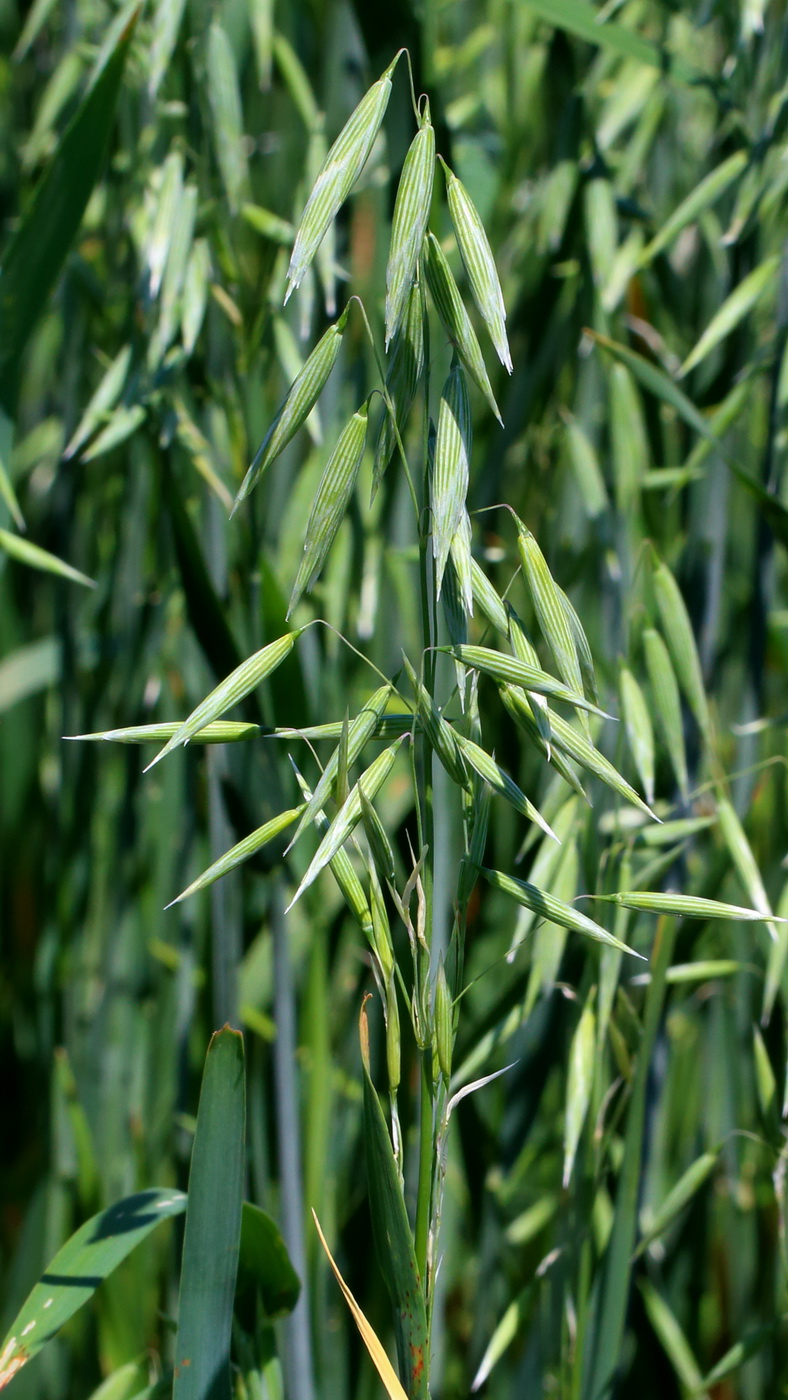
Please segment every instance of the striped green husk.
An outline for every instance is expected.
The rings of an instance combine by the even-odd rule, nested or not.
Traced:
[[[247,860],[266,844],[288,828],[304,809],[303,805],[279,814],[232,847],[214,862],[180,894],[165,907],[169,908],[197,892],[206,888]]]
[[[447,197],[451,219],[474,299],[486,325],[497,354],[505,368],[512,374],[512,363],[505,326],[506,314],[501,288],[489,240],[479,215],[466,189],[441,158],[446,178]]]
[[[365,403],[350,419],[340,436],[322,475],[309,518],[303,556],[298,571],[290,600],[287,617],[292,613],[303,592],[311,589],[324,564],[334,539],[343,519],[353,491],[366,444],[368,408]]]
[[[450,778],[460,787],[470,792],[471,785],[455,733],[441,714],[431,695],[417,677],[407,657],[403,656],[405,669],[416,697],[418,715],[424,735]]]
[[[536,720],[537,710],[533,703],[535,698],[532,693],[529,697],[521,688],[508,685],[500,685],[499,690],[503,704],[516,723],[538,747],[546,759],[574,791],[590,805],[587,795],[574,771],[552,742],[552,730],[549,746],[542,727]],[[548,724],[553,717],[552,713],[548,718]]]
[[[519,903],[539,916],[571,931],[577,932],[636,957],[641,956],[582,913],[538,887],[495,870],[483,867],[481,872],[493,887],[509,895]]]
[[[506,608],[509,621],[509,641],[515,656],[527,665],[538,668],[539,664],[538,654],[530,639],[522,622],[512,607],[507,603]],[[532,691],[528,696],[528,702],[532,710],[535,723],[544,745],[548,762],[551,756],[551,735],[549,713],[546,697]]]
[[[361,807],[360,792],[363,790],[368,799],[372,800],[391,771],[402,740],[398,739],[372,762],[351,790],[345,802],[331,823],[290,904],[288,910],[299,899],[304,890],[310,886],[324,867],[330,862],[346,841],[361,818]]]
[[[473,616],[472,550],[472,531],[470,519],[467,509],[463,509],[458,526],[451,540],[449,552],[449,560],[453,570],[463,610],[466,616]]]
[[[252,490],[260,476],[290,441],[305,422],[327,381],[339,354],[348,314],[347,307],[336,323],[325,332],[290,388],[248,470],[236,497],[233,513]]]
[[[655,629],[647,628],[643,635],[643,640],[646,664],[654,701],[657,719],[683,799],[688,799],[688,778],[679,689],[667,649],[661,636]]]
[[[612,763],[583,735],[579,733],[561,716],[551,710],[550,718],[554,749],[561,749],[570,757],[598,777],[615,791],[654,820],[657,820],[654,813],[634,789],[618,772]]]
[[[481,869],[486,846],[489,821],[489,813],[492,800],[492,789],[482,781],[478,785],[473,808],[473,819],[468,849],[461,862],[457,888],[457,904],[461,910],[467,905]]]
[[[386,274],[385,343],[387,349],[399,325],[414,278],[428,219],[432,195],[435,164],[435,133],[427,115],[407,153],[400,180],[393,215],[390,248]]]
[[[285,301],[300,284],[315,255],[321,241],[368,159],[384,117],[392,87],[391,75],[398,59],[398,54],[379,79],[365,94],[330,149],[310,194],[301,218],[287,274],[288,286]]]
[[[334,721],[298,729],[287,726],[263,731],[263,737],[277,739],[302,739],[306,741],[327,740],[338,740],[342,735],[343,721]],[[390,741],[412,731],[414,722],[414,714],[407,712],[383,714],[378,720],[371,737],[377,740]]]
[[[594,895],[595,899],[614,903],[636,911],[699,919],[725,919],[755,922],[777,922],[788,923],[788,919],[778,917],[758,911],[705,898],[671,893],[640,891],[624,891],[609,895]]]
[[[472,558],[471,563],[471,577],[473,597],[488,622],[507,638],[509,634],[509,623],[506,608],[494,587],[476,560]]]
[[[598,698],[598,693],[593,658],[588,640],[579,617],[572,603],[562,588],[556,583],[555,588],[564,609],[573,638],[583,680],[584,693],[596,702]]]
[[[347,766],[355,762],[367,742],[373,737],[392,692],[392,685],[388,683],[378,689],[366,702],[363,708],[347,728]],[[312,793],[290,844],[294,845],[308,824],[315,820],[317,812],[321,810],[330,796],[339,768],[340,752],[338,748],[328,761],[319,780]],[[343,724],[339,734],[331,737],[342,739]]]
[[[456,739],[462,754],[493,791],[504,797],[519,812],[538,825],[545,834],[557,841],[557,837],[536,807],[529,800],[507,772],[497,763],[495,759],[476,743],[462,735],[456,734]]]
[[[403,436],[407,420],[423,373],[425,361],[424,328],[424,304],[420,284],[415,284],[410,291],[404,314],[394,338],[386,380],[386,390],[392,402],[399,434]],[[372,500],[375,495],[397,445],[395,430],[388,407],[384,405],[384,411],[377,439],[373,467]]]
[[[395,866],[393,850],[384,826],[373,805],[366,796],[362,787],[359,791],[362,821],[372,857],[380,877],[393,884],[395,877]]]
[[[376,946],[372,912],[363,888],[350,857],[345,849],[339,849],[329,862],[329,867],[348,907],[373,948]],[[296,765],[292,763],[296,778],[303,795],[307,802],[311,800],[312,792]],[[324,810],[315,812],[314,819],[315,824],[322,833],[329,829],[329,822]]]
[[[569,687],[580,693],[584,690],[583,679],[572,629],[564,606],[543,554],[534,535],[518,520],[518,548],[525,578],[541,630],[555,661],[559,673]]]
[[[88,741],[103,740],[131,744],[166,741],[174,736],[182,725],[183,721],[171,721],[123,728],[65,737],[70,739]],[[261,734],[260,726],[253,723],[218,721],[209,724],[192,736],[191,742],[199,744],[215,744],[241,741]]]
[[[179,727],[164,747],[147,766],[146,772],[174,749],[187,743],[210,722],[215,720],[254,689],[284,661],[304,628],[286,634],[255,653],[242,663],[211,692]]]
[[[442,579],[453,538],[461,523],[468,488],[472,437],[471,415],[464,375],[461,366],[455,362],[444,385],[440,401],[431,496],[432,506],[432,539],[435,573],[436,597],[440,597]]]
[[[497,681],[507,683],[548,696],[605,718],[609,717],[581,694],[570,689],[548,673],[492,649],[471,645],[457,645],[450,647],[442,647],[437,650],[447,651],[465,664],[490,676]]]
[[[427,284],[447,335],[455,347],[467,370],[481,391],[499,422],[504,424],[493,394],[480,346],[460,293],[445,257],[435,236],[428,231],[424,244],[424,262]]]

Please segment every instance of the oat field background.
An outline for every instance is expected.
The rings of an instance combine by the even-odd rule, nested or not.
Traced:
[[[0,1384],[21,1400],[365,1400],[369,1397],[771,1400],[788,1393],[786,726],[788,722],[788,10],[782,0],[672,6],[657,0],[406,0],[151,0],[140,7],[101,0],[0,0],[0,1046],[4,1124],[0,1182]],[[339,132],[343,162],[321,177],[328,218],[319,245],[306,199]],[[311,1213],[371,1333],[361,1337]]]

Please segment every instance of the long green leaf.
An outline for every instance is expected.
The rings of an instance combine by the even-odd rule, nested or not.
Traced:
[[[54,574],[87,587],[95,587],[95,581],[48,551],[16,534],[0,529],[0,549],[19,562],[40,571]]]
[[[173,1400],[229,1400],[231,1394],[230,1351],[233,1305],[240,1246],[245,1148],[245,1085],[243,1040],[240,1033],[227,1027],[213,1035],[206,1056],[189,1179],[189,1189],[180,1284],[178,1326],[175,1347]]]
[[[395,1318],[395,1332],[400,1373],[410,1400],[427,1400],[429,1363],[427,1326],[424,1299],[416,1261],[413,1240],[389,1134],[377,1094],[370,1076],[368,1027],[366,1012],[362,1006],[360,1021],[360,1034],[364,1075],[364,1136],[373,1234],[380,1267],[392,1300]]]
[[[47,301],[81,221],[87,202],[103,165],[111,131],[127,53],[136,22],[136,11],[92,84],[58,144],[55,155],[38,187],[32,203],[4,255],[0,272],[0,404],[10,411],[13,407],[17,371],[22,351],[37,319]]]
[[[711,352],[739,323],[749,312],[774,281],[780,265],[780,256],[776,255],[766,260],[749,274],[734,290],[715,314],[700,339],[682,365],[680,375],[685,376]]]
[[[588,0],[525,0],[529,7],[554,26],[565,30],[590,43],[627,58],[632,58],[644,64],[658,68],[661,72],[682,82],[693,84],[698,82],[700,74],[683,60],[664,48],[652,43],[624,26],[610,21],[600,22],[600,10]]]
[[[637,1211],[646,1105],[646,1090],[652,1054],[663,1006],[667,970],[670,964],[676,928],[666,920],[659,923],[651,958],[651,979],[648,988],[643,1029],[638,1048],[635,1076],[627,1120],[623,1159],[616,1193],[612,1232],[593,1290],[582,1360],[581,1400],[603,1400],[607,1397],[620,1363],[630,1286],[631,1262],[637,1226]]]
[[[44,1346],[91,1296],[100,1284],[155,1227],[161,1220],[182,1213],[186,1207],[187,1196],[178,1191],[152,1188],[119,1201],[87,1221],[58,1251],[14,1320],[4,1340],[0,1360],[0,1389]]]

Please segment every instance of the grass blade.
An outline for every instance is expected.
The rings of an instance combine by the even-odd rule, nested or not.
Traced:
[[[657,719],[683,799],[688,801],[688,778],[679,689],[667,649],[661,635],[653,627],[644,630],[643,639],[646,663]]]
[[[637,1212],[646,1106],[646,1092],[651,1059],[664,1001],[667,970],[671,962],[675,929],[666,921],[661,921],[658,927],[650,961],[651,977],[646,996],[646,1006],[626,1127],[623,1159],[616,1192],[612,1231],[591,1296],[590,1313],[582,1359],[581,1400],[600,1400],[608,1394],[620,1362],[630,1289],[631,1261],[637,1225]]]
[[[643,1253],[653,1241],[660,1237],[709,1178],[718,1163],[718,1152],[707,1152],[698,1157],[686,1170],[669,1192],[654,1214],[649,1227],[643,1234],[639,1242],[635,1258]]]
[[[641,690],[629,668],[622,663],[620,667],[619,678],[623,715],[628,742],[649,806],[654,803],[654,740],[649,710]]]
[[[102,422],[106,414],[114,408],[123,389],[132,357],[132,346],[129,344],[124,346],[109,366],[89,402],[80,421],[63,453],[64,459],[67,460],[74,456]]]
[[[25,343],[54,286],[105,159],[127,54],[136,22],[136,11],[104,62],[58,144],[56,153],[37,189],[31,205],[4,254],[0,278],[0,404],[8,409],[12,408],[17,370]]]
[[[312,1214],[321,1243],[364,1343],[390,1400],[409,1400],[377,1336],[344,1280],[332,1256],[316,1214],[313,1209]]]
[[[401,1375],[406,1381],[409,1400],[425,1400],[428,1395],[428,1335],[423,1290],[416,1262],[413,1240],[389,1133],[370,1073],[367,1013],[362,1005],[359,1026],[364,1077],[364,1138],[373,1232],[379,1264],[394,1308],[398,1361]]]
[[[701,1371],[687,1340],[682,1331],[675,1316],[665,1300],[647,1279],[639,1279],[638,1284],[647,1314],[657,1336],[684,1390],[700,1397],[704,1400],[709,1400],[708,1392],[703,1392]]]
[[[685,360],[679,372],[680,377],[684,377],[708,355],[740,322],[752,309],[776,278],[781,258],[777,255],[767,259],[743,279],[726,300],[714,316],[694,348]]]
[[[701,181],[678,206],[659,231],[642,251],[639,261],[644,266],[651,262],[663,249],[667,248],[684,228],[695,221],[703,211],[711,206],[738,177],[746,167],[750,156],[745,150],[739,150],[722,162]]]
[[[301,1282],[296,1273],[277,1224],[269,1214],[249,1201],[244,1201],[242,1207],[237,1280],[235,1294],[235,1307],[238,1312],[246,1306],[251,1316],[251,1330],[254,1330],[255,1298],[259,1295],[265,1317],[272,1320],[290,1314],[297,1304],[301,1291]]]
[[[161,1221],[186,1210],[187,1197],[178,1191],[151,1188],[119,1201],[87,1221],[62,1247],[52,1259],[40,1282],[36,1284],[6,1335],[0,1355],[0,1389],[44,1346],[92,1295],[96,1288]]]
[[[95,587],[95,581],[44,549],[23,538],[4,529],[0,529],[0,547],[11,557],[31,568],[56,575],[91,588]]]
[[[565,1191],[569,1186],[577,1149],[590,1102],[594,1077],[594,1051],[596,1036],[596,1019],[594,1009],[595,988],[591,988],[570,1046],[567,1082],[564,1145],[564,1156],[562,1184]]]
[[[662,74],[673,77],[681,82],[694,85],[701,79],[701,74],[666,48],[650,42],[626,27],[606,19],[604,23],[600,23],[600,10],[588,0],[526,0],[527,5],[548,22],[588,42],[622,57],[635,59],[641,63],[658,68]]]
[[[213,1035],[207,1051],[191,1162],[180,1285],[173,1388],[173,1400],[228,1400],[231,1394],[230,1351],[233,1306],[240,1245],[245,1144],[245,1084],[243,1039],[240,1033],[227,1027]]]

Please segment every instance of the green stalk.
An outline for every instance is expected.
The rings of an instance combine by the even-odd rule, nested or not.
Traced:
[[[415,1232],[415,1251],[418,1270],[426,1295],[427,1283],[427,1264],[428,1244],[431,1218],[433,1167],[435,1155],[432,1089],[432,1047],[420,1051],[420,1118],[419,1141],[419,1169]]]
[[[427,1260],[433,1197],[432,1189],[436,1149],[432,1091],[432,1046],[430,1033],[428,1045],[421,1049],[419,1155],[419,1166],[415,1234],[415,1254],[429,1312]],[[436,653],[433,648],[433,628],[431,614],[430,542],[429,435],[429,345],[426,306],[422,300],[425,328],[424,413],[423,419],[422,454],[424,472],[423,507],[419,528],[419,558],[423,645],[424,685],[431,697],[435,698]],[[418,805],[423,807],[423,847],[419,854],[424,856],[423,879],[426,915],[425,939],[429,948],[432,942],[434,875],[434,821],[432,768],[433,756],[426,737],[422,734],[422,793],[418,795]],[[429,997],[422,996],[423,984],[415,990],[422,1007],[429,1006]],[[429,980],[429,962],[422,958],[423,975]]]

